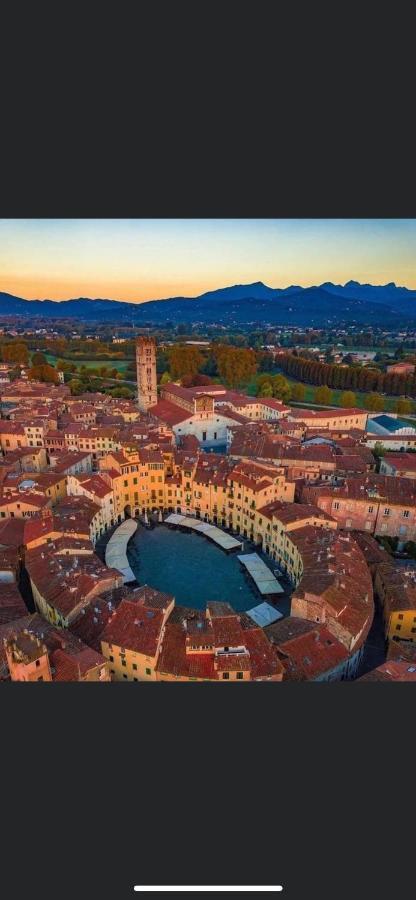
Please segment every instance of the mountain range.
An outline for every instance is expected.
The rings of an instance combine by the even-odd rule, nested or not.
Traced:
[[[312,287],[291,286],[286,288],[272,288],[261,282],[245,285],[235,285],[204,293],[196,297],[176,297],[143,302],[139,304],[117,300],[80,298],[63,301],[45,300],[29,300],[0,292],[0,316],[24,316],[48,318],[69,318],[92,322],[100,321],[140,325],[162,325],[167,323],[218,324],[227,326],[238,325],[292,325],[317,327],[356,323],[365,326],[381,326],[396,328],[410,324],[416,326],[416,291],[390,283],[385,285],[363,284],[350,280],[344,286],[328,282]]]

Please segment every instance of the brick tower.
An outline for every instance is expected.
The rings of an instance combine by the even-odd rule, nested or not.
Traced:
[[[156,364],[156,344],[155,339],[141,336],[137,339],[136,346],[136,358],[137,374],[138,396],[138,404],[140,411],[146,412],[153,405],[157,404],[157,387]]]

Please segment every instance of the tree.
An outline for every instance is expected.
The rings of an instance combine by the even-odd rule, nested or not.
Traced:
[[[275,363],[274,358],[272,353],[267,351],[262,351],[257,353],[258,370],[265,373],[269,372],[275,368]]]
[[[239,387],[247,383],[256,372],[257,367],[256,358],[254,351],[250,349],[240,348],[235,348],[225,345],[219,345],[215,350],[219,375],[230,387],[235,388]]]
[[[416,543],[413,541],[407,541],[404,546],[405,551],[412,559],[416,559]]]
[[[80,379],[72,379],[68,384],[69,387],[72,395],[79,395],[83,393],[85,389],[85,385],[83,383]]]
[[[191,388],[194,384],[194,376],[193,376],[189,374],[187,375],[182,376],[181,381],[181,386],[185,388]]]
[[[269,385],[272,389],[270,396],[274,395],[273,394],[273,376],[270,374],[262,374],[257,376],[256,381],[256,396],[266,396],[262,392],[262,390],[265,385]]]
[[[280,374],[273,377],[273,396],[285,402],[289,401],[291,397],[291,387],[288,381]]]
[[[76,371],[76,367],[75,363],[72,363],[63,359],[58,359],[57,364],[56,362],[56,367],[58,371],[68,372],[72,372],[72,373]]]
[[[396,400],[394,405],[395,411],[399,414],[406,415],[412,413],[412,403],[408,400],[404,398]]]
[[[382,443],[377,441],[373,449],[372,450],[373,455],[378,459],[379,459],[385,455],[386,451]]]
[[[258,392],[258,396],[263,397],[272,397],[273,395],[273,387],[271,383],[269,382],[265,382],[260,388]]]
[[[188,375],[195,376],[204,360],[202,355],[196,347],[188,346],[181,344],[175,344],[169,351],[169,366],[171,374],[173,380],[178,380]]]
[[[194,377],[193,382],[194,386],[207,386],[211,384],[213,384],[213,380],[209,376],[205,374],[197,373]]]
[[[218,375],[218,370],[216,357],[215,357],[214,353],[209,353],[209,354],[205,362],[201,368],[201,372],[205,374],[210,377],[214,376],[214,377]]]
[[[43,352],[37,351],[32,354],[31,361],[32,367],[46,365],[48,361],[46,356]]]
[[[316,403],[324,405],[330,405],[332,401],[332,392],[327,385],[323,385],[317,389],[314,393],[314,399]]]
[[[110,390],[109,394],[110,393],[113,398],[122,398],[129,399],[133,398],[134,394],[132,390],[125,386],[121,386]]]
[[[156,363],[157,367],[157,374],[164,374],[168,370],[169,366],[168,353],[164,350],[158,348],[157,353]]]
[[[20,379],[21,375],[21,370],[20,366],[16,366],[16,367],[9,371],[9,378],[10,382],[14,382],[16,380]]]
[[[29,358],[28,349],[26,343],[22,342],[13,342],[2,346],[2,358],[4,362],[16,363],[24,366],[28,364]]]
[[[372,411],[376,411],[380,412],[384,410],[385,403],[384,399],[382,395],[378,393],[373,392],[365,396],[365,406],[368,410]]]
[[[305,400],[306,390],[306,386],[300,383],[296,383],[291,386],[291,391],[292,399],[296,401],[302,402]]]
[[[47,364],[43,365],[34,366],[28,370],[28,376],[29,380],[35,380],[47,383],[59,384],[59,377],[57,372],[55,368]]]
[[[341,407],[352,408],[356,406],[356,394],[352,391],[347,390],[342,393],[340,399],[340,403]]]

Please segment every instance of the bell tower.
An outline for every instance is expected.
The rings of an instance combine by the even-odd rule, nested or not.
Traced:
[[[156,343],[154,338],[144,336],[140,336],[137,340],[136,345],[136,358],[137,374],[138,396],[138,406],[141,412],[145,412],[158,401],[157,394],[156,355]]]

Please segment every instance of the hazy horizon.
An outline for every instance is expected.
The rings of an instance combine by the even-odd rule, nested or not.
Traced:
[[[328,282],[343,284],[350,280],[378,285],[392,282],[416,290],[416,219],[132,219],[0,219],[0,290],[30,300],[47,299],[60,301],[82,297],[108,299],[138,303],[177,296],[194,297],[209,291],[237,284],[249,284],[260,281],[273,288],[286,288],[292,285],[308,287]]]

